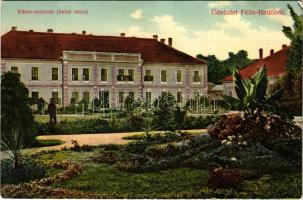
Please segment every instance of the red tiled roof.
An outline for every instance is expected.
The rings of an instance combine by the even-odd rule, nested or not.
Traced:
[[[76,51],[88,51],[105,52],[128,53],[141,53],[141,56],[144,62],[153,63],[169,63],[204,64],[207,62],[195,58],[153,39],[146,38],[126,37],[105,36],[101,36],[77,34],[56,33],[40,32],[32,32],[11,30],[1,37],[1,42],[2,58],[18,58],[41,59],[60,59],[63,50]]]
[[[283,73],[285,72],[287,62],[288,58],[288,53],[289,47],[285,47],[269,56],[263,59],[261,59],[252,64],[245,67],[239,71],[243,79],[248,79],[258,71],[261,67],[265,65],[267,70],[267,73],[268,77],[278,77]],[[224,77],[223,81],[233,81],[233,76],[229,76],[225,78]]]

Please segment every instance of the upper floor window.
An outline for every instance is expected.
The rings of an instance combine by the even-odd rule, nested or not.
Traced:
[[[32,67],[31,70],[31,77],[32,75],[31,80],[38,80],[39,76],[38,78],[38,67]]]
[[[132,69],[128,69],[128,81],[134,81],[134,70]]]
[[[161,70],[161,82],[167,82],[167,71],[165,70]]]
[[[117,81],[125,81],[124,70],[125,69],[118,69],[118,72]]]
[[[72,81],[78,81],[78,68],[72,68]]]
[[[101,70],[101,75],[100,79],[102,82],[106,82],[107,80],[107,69],[103,68]]]
[[[182,71],[180,70],[178,70],[176,75],[177,77],[177,82],[180,83],[182,82]]]
[[[83,68],[83,74],[82,72],[83,80],[84,81],[89,81],[89,68]]]
[[[58,79],[58,68],[52,68],[52,79],[53,81],[57,81]]]
[[[14,73],[18,73],[18,67],[14,66],[11,67],[11,72]]]
[[[201,81],[201,77],[199,73],[199,71],[194,71],[193,82],[195,82],[196,83]]]
[[[153,77],[151,71],[152,70],[145,70],[145,72],[144,81],[148,82],[152,82],[153,81]]]

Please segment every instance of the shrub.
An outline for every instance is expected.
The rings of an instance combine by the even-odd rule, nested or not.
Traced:
[[[210,125],[215,123],[216,122],[218,117],[216,116],[207,116],[205,117],[201,116],[197,117],[191,116],[189,116],[185,118],[185,120],[184,124],[183,129],[201,129],[206,128]]]
[[[13,162],[10,160],[5,160],[1,161],[1,183],[4,184],[10,183],[11,184],[15,184],[23,182],[32,181],[30,180],[40,179],[44,177],[46,173],[46,168],[41,165],[34,162],[32,160],[26,159],[27,160],[23,160],[19,168],[14,168],[13,166]]]
[[[118,152],[114,151],[109,151],[105,152],[101,152],[103,153],[97,155],[97,156],[92,157],[93,162],[98,163],[104,163],[113,164],[117,162],[118,160]]]
[[[69,149],[71,150],[74,151],[91,151],[93,150],[93,146],[87,145],[85,144],[81,146],[79,144],[76,140],[72,140],[72,144],[75,145]]]
[[[292,122],[285,120],[278,116],[266,115],[268,116],[260,115],[256,117],[250,116],[243,117],[237,116],[222,116],[219,121],[216,122],[210,129],[208,133],[214,138],[222,140],[226,139],[230,136],[235,135],[239,135],[243,136],[245,140],[251,141],[259,141],[261,142],[281,138],[285,138],[300,137],[301,129]]]
[[[211,188],[231,188],[239,186],[243,179],[242,178],[239,170],[237,169],[228,169],[218,168],[214,170],[210,176],[207,182],[207,186]]]

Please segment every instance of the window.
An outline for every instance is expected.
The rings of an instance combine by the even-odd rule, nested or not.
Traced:
[[[56,104],[60,104],[61,102],[60,101],[58,92],[52,92],[52,97],[54,100]]]
[[[119,102],[121,105],[124,101],[124,92],[119,92]]]
[[[182,73],[179,69],[177,72],[177,82],[180,83],[182,82]]]
[[[103,82],[106,82],[107,80],[107,69],[102,68],[101,71],[101,76],[100,80]]]
[[[32,67],[31,70],[32,75],[32,79],[30,80],[38,80],[38,67]]]
[[[89,92],[83,92],[83,101],[87,103],[88,103],[90,99]]]
[[[105,91],[101,90],[100,92],[99,90],[99,97],[101,100],[102,104],[102,108],[109,108],[109,91]]]
[[[151,92],[146,92],[146,102],[149,106],[151,103]]]
[[[53,81],[57,81],[58,79],[58,68],[52,68],[52,79]]]
[[[153,77],[151,73],[151,70],[145,70],[145,72],[144,81],[148,82],[152,82],[153,81]]]
[[[134,81],[134,70],[132,69],[128,69],[128,81]]]
[[[32,99],[34,103],[37,103],[39,97],[39,93],[37,92],[32,92],[31,95]]]
[[[13,66],[12,68],[11,66],[11,72],[14,73],[18,73],[18,67]]]
[[[89,81],[89,69],[88,68],[84,68],[83,71],[82,75],[83,77],[83,81]]]
[[[177,92],[177,103],[182,103],[182,92]]]
[[[78,81],[78,68],[72,68],[72,81]]]
[[[199,71],[194,71],[193,81],[196,82],[200,82],[201,80],[201,78],[199,74]]]
[[[78,103],[79,99],[79,93],[77,92],[72,92],[72,96],[71,101],[72,104],[77,103]]]
[[[195,91],[194,94],[194,98],[198,98],[200,96],[200,92],[199,91]]]
[[[162,92],[161,95],[162,97],[166,97],[167,96],[167,92]]]
[[[134,94],[135,96],[134,92],[129,92],[129,98],[130,96],[133,100],[134,98]]]
[[[161,82],[167,82],[167,71],[165,70],[161,70]]]
[[[151,76],[151,70],[145,70],[145,75],[147,76]]]
[[[117,81],[125,81],[124,74],[124,69],[119,69],[118,72]]]

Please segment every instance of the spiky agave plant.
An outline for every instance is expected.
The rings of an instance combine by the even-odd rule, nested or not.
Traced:
[[[259,114],[265,110],[274,112],[275,102],[282,94],[283,89],[278,91],[270,96],[266,96],[267,89],[268,85],[268,80],[266,72],[266,68],[263,66],[258,72],[253,75],[250,79],[244,80],[239,73],[238,69],[234,69],[233,74],[233,78],[236,92],[238,99],[228,96],[224,96],[225,100],[231,104],[234,109],[238,109],[244,111],[245,114],[254,116]]]
[[[3,148],[9,155],[13,162],[13,166],[15,169],[20,167],[21,165],[22,154],[22,150],[24,147],[24,133],[14,128],[13,128],[1,137],[1,145]]]

